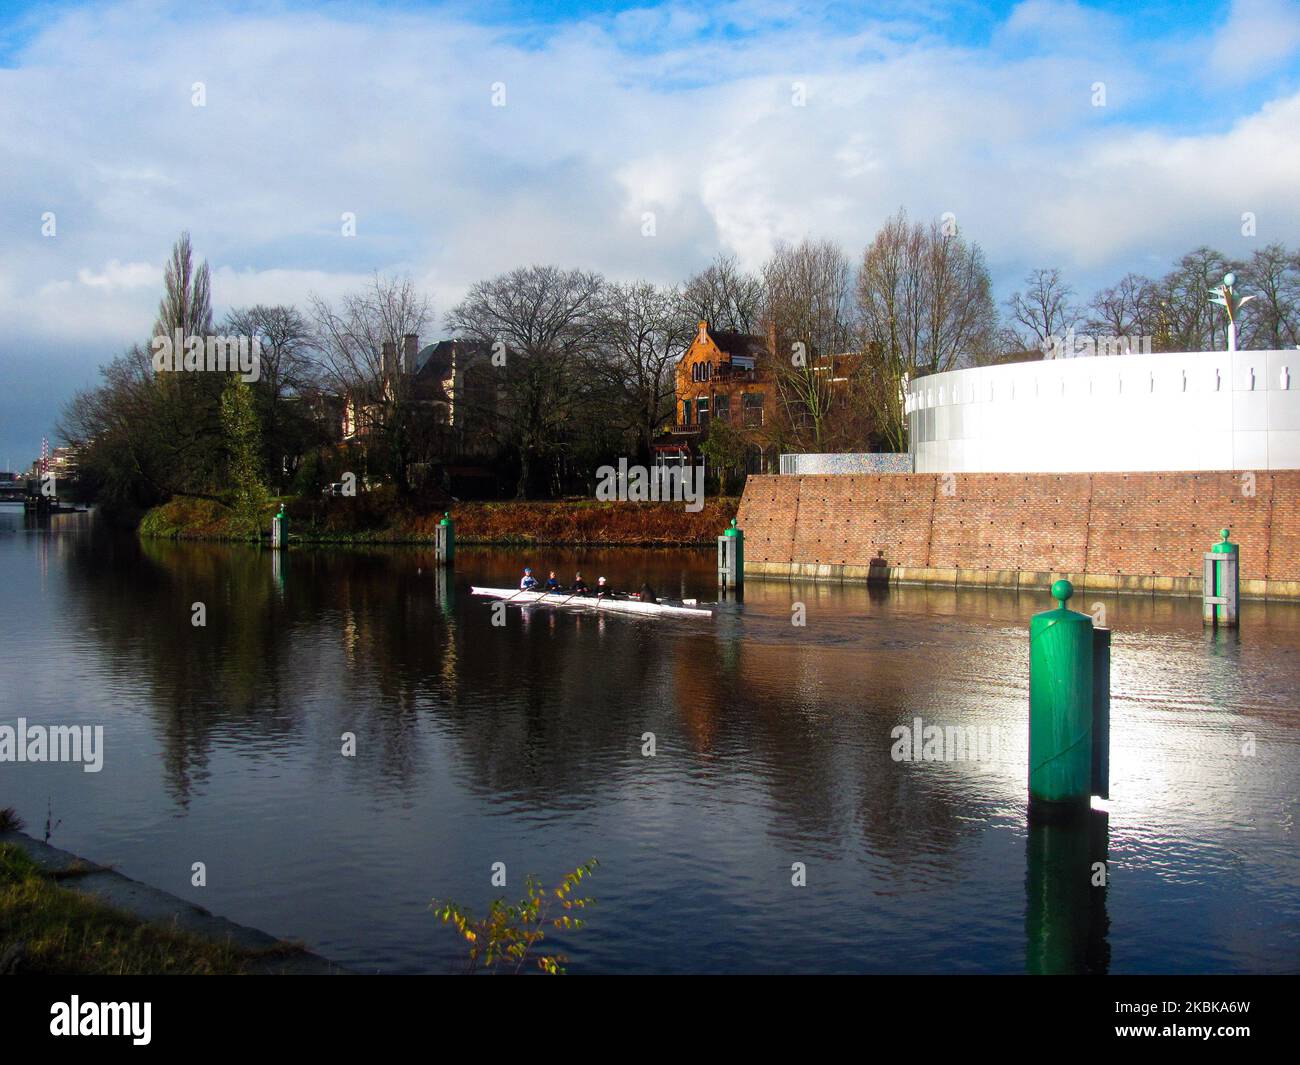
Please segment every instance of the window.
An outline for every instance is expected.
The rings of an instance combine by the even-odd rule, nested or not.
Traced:
[[[710,409],[710,400],[706,397],[699,397],[695,402],[698,425],[702,431],[707,428]]]
[[[730,395],[719,395],[714,397],[713,406],[713,417],[725,423],[729,423],[731,419],[730,410]]]
[[[742,395],[743,426],[747,428],[753,428],[762,427],[764,423],[764,394],[749,392]]]
[[[692,380],[696,382],[707,382],[712,377],[712,367],[710,363],[706,362],[697,362],[692,365]]]
[[[688,399],[683,401],[682,408],[682,426],[688,426],[692,424],[692,401]]]

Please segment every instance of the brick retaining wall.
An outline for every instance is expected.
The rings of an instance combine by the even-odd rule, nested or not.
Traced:
[[[1066,576],[1084,590],[1200,595],[1202,555],[1218,538],[1218,529],[1227,525],[1241,550],[1242,596],[1300,599],[1300,471],[1255,472],[1252,496],[1247,474],[1236,472],[1171,472],[1070,474],[937,474],[749,476],[737,517],[745,535],[745,569],[749,574],[841,580],[885,579],[906,582],[1043,588],[1056,576]]]

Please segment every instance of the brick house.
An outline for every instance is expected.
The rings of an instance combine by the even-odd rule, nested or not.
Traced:
[[[727,331],[711,331],[706,321],[700,321],[697,334],[677,364],[675,386],[675,416],[664,432],[651,443],[656,465],[700,463],[700,446],[711,422],[718,419],[742,431],[751,450],[746,464],[749,472],[761,472],[775,466],[778,452],[774,442],[776,391],[769,364],[771,355],[768,341],[760,336]]]

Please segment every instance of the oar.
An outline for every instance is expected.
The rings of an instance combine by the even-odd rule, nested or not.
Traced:
[[[561,601],[552,605],[564,605],[580,594],[579,592],[574,592]],[[553,594],[563,594],[558,592],[554,593],[548,592],[542,592],[542,596]]]

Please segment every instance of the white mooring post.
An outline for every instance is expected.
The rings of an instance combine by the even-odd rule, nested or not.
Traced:
[[[454,526],[449,512],[445,512],[444,517],[436,528],[435,543],[435,558],[440,567],[452,567],[454,560],[455,543]]]
[[[1215,544],[1211,550],[1204,553],[1203,590],[1203,622],[1209,626],[1238,627],[1239,581],[1239,546],[1229,541],[1229,529],[1225,528],[1221,530],[1221,541]]]

